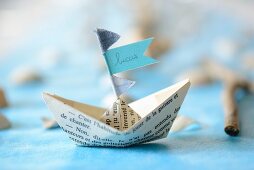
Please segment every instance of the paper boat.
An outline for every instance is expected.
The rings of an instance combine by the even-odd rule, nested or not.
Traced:
[[[190,86],[190,82],[188,79],[183,81],[145,97],[131,103],[127,103],[122,99],[121,94],[134,84],[131,81],[118,78],[113,75],[117,70],[121,70],[123,68],[114,68],[109,71],[112,77],[112,82],[118,99],[113,103],[111,108],[108,109],[81,103],[47,93],[43,93],[43,97],[50,111],[54,114],[55,118],[59,125],[72,141],[73,140],[77,145],[86,146],[122,147],[153,141],[167,136],[181,106]],[[99,37],[103,51],[106,51],[109,46],[102,43],[106,39]],[[133,51],[136,53],[142,46],[142,44],[137,47],[137,43],[136,43]],[[108,40],[114,43],[112,39],[112,32],[108,33],[107,31]],[[123,47],[118,47],[117,52],[123,54],[122,48],[126,48],[125,46]],[[128,61],[131,66],[135,65],[134,61]],[[107,53],[104,53],[106,58],[111,56]],[[107,62],[108,67],[114,67]],[[148,64],[148,60],[144,62]],[[112,51],[108,50],[109,52],[114,53]]]
[[[106,146],[123,147],[136,144],[147,142],[166,137],[181,106],[190,85],[189,79],[181,82],[160,91],[138,100],[129,104],[142,118],[133,126],[129,130],[120,131],[100,121],[99,120],[106,111],[106,109],[77,102],[60,97],[56,95],[52,95],[47,93],[42,94],[48,107],[54,115],[59,125],[77,145],[90,146]]]

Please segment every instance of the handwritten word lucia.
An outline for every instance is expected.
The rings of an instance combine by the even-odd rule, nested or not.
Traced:
[[[117,52],[115,55],[116,62],[115,65],[116,66],[120,64],[121,65],[125,63],[127,63],[134,60],[138,59],[138,55],[134,54],[130,56],[125,57],[121,57],[119,53]]]

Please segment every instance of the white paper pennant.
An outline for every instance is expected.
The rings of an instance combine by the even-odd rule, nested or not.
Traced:
[[[122,78],[112,75],[112,80],[115,90],[116,93],[118,97],[122,94],[124,93],[131,87],[135,84],[135,81],[133,81],[126,79]]]

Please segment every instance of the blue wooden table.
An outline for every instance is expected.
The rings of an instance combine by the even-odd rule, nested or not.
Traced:
[[[99,47],[97,43],[92,44],[93,48],[81,48],[76,37],[68,33],[75,32],[80,25],[80,15],[75,13],[64,19],[67,23],[55,18],[54,23],[57,27],[46,33],[40,34],[36,33],[29,37],[25,43],[19,46],[9,54],[7,58],[0,63],[0,83],[5,89],[11,105],[9,108],[0,110],[12,123],[12,129],[0,131],[0,169],[88,169],[199,169],[254,169],[254,107],[253,102],[254,96],[247,96],[239,102],[241,131],[239,137],[229,137],[224,133],[223,114],[221,99],[222,84],[216,83],[207,86],[191,88],[181,109],[180,114],[186,115],[200,122],[201,128],[186,130],[175,134],[171,133],[167,138],[150,143],[126,148],[110,148],[76,147],[61,129],[45,130],[42,125],[41,117],[45,116],[52,117],[42,100],[41,93],[45,91],[52,92],[67,98],[100,106],[104,97],[112,92],[111,87],[102,83],[107,72],[100,69],[98,61],[101,56],[98,55]],[[176,76],[179,72],[194,66],[203,54],[210,54],[213,40],[221,35],[237,39],[240,34],[240,27],[238,23],[228,18],[214,15],[205,25],[198,35],[190,38],[180,45],[172,50],[161,59],[161,63],[150,69],[140,69],[131,73],[133,79],[138,82],[130,93],[137,99],[150,93],[173,84]],[[24,64],[36,66],[44,78],[42,83],[19,87],[14,87],[8,80],[8,75],[13,68]],[[51,69],[44,69],[34,57],[40,49],[48,44],[53,45],[66,54],[65,60]],[[232,66],[237,67],[234,62],[230,62]]]

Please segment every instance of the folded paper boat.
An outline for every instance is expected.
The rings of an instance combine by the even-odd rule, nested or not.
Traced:
[[[121,100],[121,98],[115,102],[115,106],[127,106],[131,113],[127,112],[125,108],[120,107],[115,110],[113,109],[118,116],[109,118],[106,115],[113,110],[111,109],[107,109],[89,105],[66,99],[59,96],[46,93],[43,93],[43,97],[49,109],[54,115],[56,120],[65,133],[78,145],[85,146],[123,147],[148,142],[167,137],[170,129],[175,119],[190,86],[190,81],[187,79],[167,88],[128,104]],[[118,114],[122,108],[123,112]],[[127,115],[133,115],[132,117]]]

